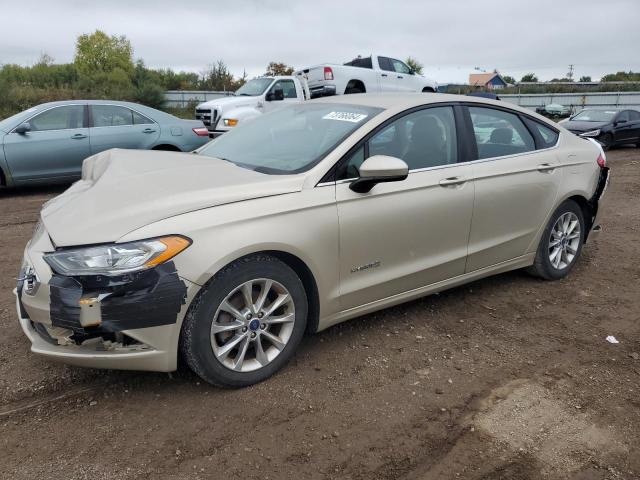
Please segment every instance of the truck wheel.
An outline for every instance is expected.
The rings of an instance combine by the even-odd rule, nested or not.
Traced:
[[[360,88],[354,87],[350,87],[345,90],[345,94],[356,94],[363,93],[363,92]]]

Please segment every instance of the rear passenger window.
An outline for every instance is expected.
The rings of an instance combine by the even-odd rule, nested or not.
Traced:
[[[535,151],[535,143],[533,138],[518,115],[495,109],[480,107],[469,107],[472,122],[478,150],[478,159],[491,158]]]
[[[525,117],[525,121],[531,130],[535,130],[539,133],[543,143],[539,148],[549,148],[555,145],[557,142],[559,134],[555,131],[548,127],[538,122]]]
[[[631,121],[635,121],[640,120],[640,112],[631,110],[633,111],[629,111],[629,116]]]
[[[154,122],[150,119],[143,115],[135,111],[132,111],[133,115],[133,123],[137,125],[138,124],[153,124]]]
[[[378,61],[380,69],[386,71],[394,71],[394,67],[392,63],[391,59],[390,59],[386,57],[378,57]]]
[[[133,118],[132,111],[129,109],[121,106],[111,105],[91,105],[91,115],[93,127],[102,127],[125,126],[133,124]]]

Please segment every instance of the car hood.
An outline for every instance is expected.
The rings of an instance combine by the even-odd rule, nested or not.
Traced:
[[[304,182],[304,175],[269,175],[255,172],[218,159],[186,153],[112,149],[88,158],[83,163],[82,178],[62,194],[46,203],[41,212],[41,219],[55,246],[67,246],[114,242],[131,231],[160,220],[192,211],[252,199],[300,191]]]
[[[569,130],[575,131],[584,132],[597,129],[602,127],[608,124],[608,122],[601,122],[579,121],[574,121],[570,120],[565,122],[560,123],[561,126]]]
[[[198,104],[196,108],[213,108],[219,110],[228,110],[231,108],[256,105],[257,103],[262,97],[254,96],[229,96],[215,99],[204,103]]]

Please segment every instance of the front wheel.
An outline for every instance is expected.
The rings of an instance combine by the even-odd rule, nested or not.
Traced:
[[[285,365],[295,351],[303,336],[306,326],[308,305],[306,294],[301,280],[291,268],[277,258],[267,255],[255,255],[234,262],[218,273],[199,295],[185,318],[181,334],[180,349],[183,357],[191,369],[204,380],[213,384],[228,387],[243,387],[265,380]]]
[[[541,237],[534,264],[529,270],[533,274],[547,280],[555,280],[565,277],[574,266],[581,252],[585,235],[584,218],[580,206],[572,200],[567,200],[554,212]]]
[[[613,139],[612,134],[608,133],[604,135],[603,135],[599,141],[599,143],[601,143],[603,150],[608,151],[613,145]]]

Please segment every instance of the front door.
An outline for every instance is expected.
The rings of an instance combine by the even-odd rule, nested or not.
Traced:
[[[153,147],[160,134],[160,127],[150,119],[124,106],[116,105],[93,104],[89,105],[91,125],[90,131],[91,141],[91,153],[94,154],[112,148],[135,149],[149,149]]]
[[[89,140],[89,131],[86,124],[85,105],[76,104],[53,107],[35,116],[28,121],[30,130],[22,134],[12,132],[6,135],[4,145],[5,154],[13,180],[17,183],[25,183],[47,179],[51,179],[61,181],[74,179],[80,176],[82,161],[90,155]]]
[[[475,197],[473,217],[469,242],[469,254],[466,271],[470,272],[519,257],[537,248],[533,243],[538,232],[543,225],[555,202],[562,173],[558,166],[557,149],[550,148],[557,140],[557,134],[539,123],[540,141],[548,141],[550,145],[541,145],[538,151],[533,136],[519,115],[498,109],[483,107],[468,107],[473,126],[479,159],[471,163],[475,185]],[[533,126],[538,123],[531,120]]]
[[[291,79],[282,79],[277,81],[272,85],[267,94],[266,97],[273,93],[275,90],[280,89],[283,91],[284,97],[282,100],[273,100],[267,101],[265,98],[264,105],[264,113],[282,108],[289,105],[294,104],[299,102],[296,90],[295,82]]]
[[[410,74],[411,70],[405,63],[399,60],[395,59],[391,59],[395,73],[396,79],[396,87],[398,91],[416,91],[417,89],[414,84],[415,77]]]
[[[463,274],[467,255],[467,247],[473,204],[473,185],[470,165],[458,163],[457,143],[453,107],[448,106],[426,108],[406,115],[385,126],[355,150],[338,171],[336,193],[340,232],[340,263],[341,309],[352,308]],[[349,180],[358,177],[358,168],[367,156],[388,155],[403,159],[411,170],[405,181],[378,184],[368,193],[357,193],[349,189]]]

